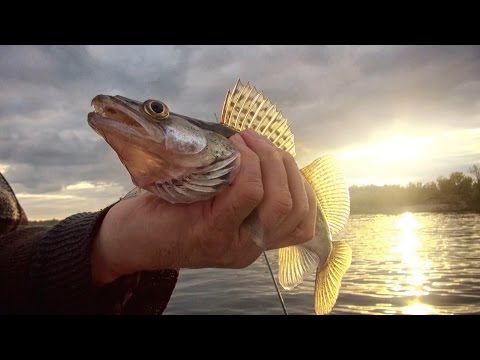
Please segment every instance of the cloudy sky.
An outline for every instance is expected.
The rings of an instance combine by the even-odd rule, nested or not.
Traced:
[[[469,166],[480,161],[480,47],[468,46],[0,46],[0,170],[10,182],[31,219],[62,218],[78,211],[95,211],[116,200],[132,187],[129,176],[114,153],[86,123],[91,99],[98,94],[118,94],[142,101],[151,98],[162,99],[175,112],[215,122],[213,113],[220,113],[226,91],[240,78],[244,82],[249,81],[276,103],[289,120],[296,137],[298,161],[302,166],[328,152],[339,159],[350,184],[404,184],[410,181],[429,181],[453,171],[467,171]]]

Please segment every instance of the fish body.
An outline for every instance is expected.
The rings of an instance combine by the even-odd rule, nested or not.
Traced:
[[[237,81],[233,89],[228,92],[225,98],[220,123],[212,123],[169,112],[167,105],[157,100],[148,100],[143,103],[120,96],[97,95],[92,101],[95,112],[88,113],[88,122],[107,142],[114,150],[131,175],[133,183],[139,188],[153,193],[170,203],[189,203],[212,198],[233,181],[240,164],[240,155],[228,138],[238,132],[250,128],[268,138],[278,147],[295,156],[294,136],[286,119],[271,101],[250,85]],[[344,227],[349,216],[350,205],[349,194],[343,176],[330,157],[321,157],[300,171],[315,191],[318,208],[315,235],[311,240],[303,244],[279,249],[279,281],[284,289],[291,290],[301,283],[307,275],[316,270],[315,293],[315,313],[326,314],[332,311],[339,293],[342,278],[350,266],[352,254],[351,249],[345,241],[333,241],[333,236]]]

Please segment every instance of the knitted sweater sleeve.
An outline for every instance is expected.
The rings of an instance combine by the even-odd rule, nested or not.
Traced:
[[[110,207],[98,212],[74,214],[52,227],[24,227],[0,237],[0,312],[7,313],[63,314],[161,314],[167,306],[177,281],[178,271],[173,269],[153,272],[143,272],[125,276],[111,283],[98,288],[92,282],[90,257],[92,241]]]

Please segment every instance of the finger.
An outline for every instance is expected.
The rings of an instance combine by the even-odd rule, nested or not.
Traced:
[[[307,215],[304,219],[296,229],[294,234],[297,242],[302,243],[311,240],[315,235],[316,223],[318,207],[317,202],[316,196],[315,192],[310,184],[303,178],[304,186],[306,193],[308,201],[309,207],[309,211]]]
[[[292,200],[292,210],[288,216],[277,231],[277,233],[279,238],[278,245],[287,246],[293,244],[285,244],[284,241],[291,240],[291,235],[295,230],[304,220],[309,215],[310,207],[309,201],[305,187],[304,180],[293,157],[286,152],[283,152],[283,160],[288,180],[288,184]]]
[[[220,226],[230,226],[239,227],[245,219],[258,205],[261,201],[264,193],[263,188],[261,171],[259,157],[246,144],[240,135],[237,134],[229,138],[240,152],[241,161],[239,172],[235,178],[231,186],[226,189],[215,197],[212,203],[212,215],[220,224]]]
[[[300,223],[289,234],[285,236],[271,247],[267,249],[270,250],[280,248],[288,246],[297,245],[306,242],[310,240],[315,236],[316,222],[317,213],[318,209],[314,190],[306,180],[303,180],[309,206],[309,209],[308,213]]]
[[[242,134],[248,146],[259,156],[264,190],[264,197],[259,207],[259,215],[266,228],[265,229],[268,238],[268,233],[275,229],[290,213],[292,209],[292,199],[289,187],[287,174],[283,160],[282,151],[273,146],[260,135],[259,135],[252,130],[248,130]]]

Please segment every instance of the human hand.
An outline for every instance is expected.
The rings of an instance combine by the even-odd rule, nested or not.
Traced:
[[[230,137],[242,156],[240,170],[232,185],[212,199],[188,204],[171,204],[152,194],[147,194],[118,202],[110,209],[103,221],[92,248],[92,276],[97,285],[113,281],[120,276],[140,271],[183,268],[243,268],[254,262],[265,249],[273,249],[302,243],[311,239],[314,234],[316,215],[316,203],[314,191],[303,178],[292,156],[274,146],[270,141],[251,130]],[[264,248],[256,244],[258,235],[262,237]]]

